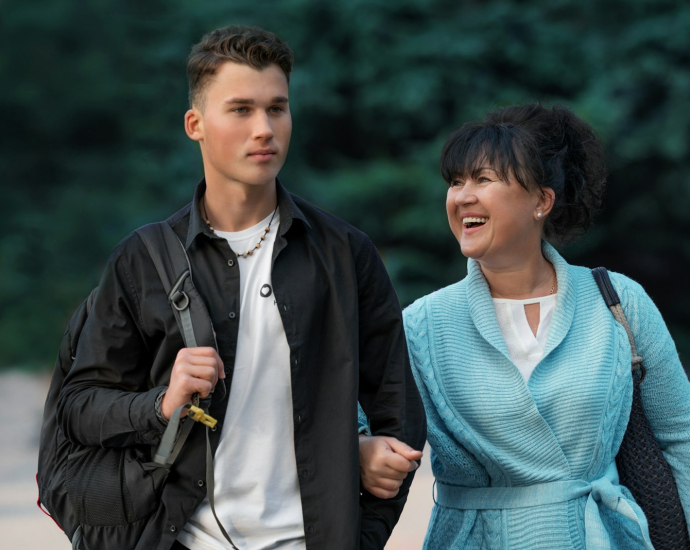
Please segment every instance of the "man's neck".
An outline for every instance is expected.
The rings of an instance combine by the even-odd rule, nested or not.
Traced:
[[[277,187],[275,180],[272,184],[260,185],[250,185],[238,183],[226,183],[219,185],[207,184],[206,192],[199,207],[204,220],[207,215],[211,225],[215,230],[229,232],[237,232],[251,227],[261,222],[275,210],[277,205]]]

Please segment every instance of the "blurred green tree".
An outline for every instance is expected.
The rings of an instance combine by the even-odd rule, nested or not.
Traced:
[[[441,144],[453,129],[493,108],[524,101],[565,102],[595,127],[608,147],[611,175],[606,208],[588,236],[563,251],[572,262],[622,271],[642,283],[661,308],[684,357],[690,355],[690,293],[686,282],[690,267],[690,181],[690,110],[690,4],[666,0],[527,0],[523,1],[373,0],[266,0],[260,3],[108,0],[5,2],[0,17],[0,73],[4,84],[0,102],[0,156],[5,200],[0,201],[0,366],[49,364],[53,358],[66,318],[94,284],[112,247],[134,227],[165,217],[187,202],[202,171],[197,147],[184,136],[181,117],[186,109],[185,59],[191,45],[210,29],[232,23],[255,24],[275,31],[291,45],[297,57],[290,90],[295,127],[290,157],[281,177],[289,188],[367,231],[380,248],[403,304],[465,275],[465,263],[447,226],[444,204],[445,186],[436,167]]]

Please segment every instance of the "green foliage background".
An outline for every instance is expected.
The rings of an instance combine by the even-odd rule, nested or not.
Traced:
[[[50,365],[69,314],[96,283],[111,248],[134,227],[165,217],[189,201],[202,171],[198,149],[184,134],[181,120],[186,107],[185,59],[191,45],[210,29],[232,23],[256,24],[277,32],[295,50],[296,64],[291,83],[291,104],[295,129],[289,159],[281,177],[290,189],[367,231],[381,251],[403,304],[465,275],[465,262],[447,226],[444,208],[445,186],[436,167],[441,145],[453,129],[493,108],[522,101],[564,102],[593,125],[607,146],[611,173],[606,208],[588,237],[562,250],[571,262],[621,271],[641,282],[658,304],[677,341],[683,359],[690,356],[690,239],[690,3],[664,0],[511,0],[503,1],[411,0],[282,0],[278,1],[104,0],[13,0],[0,3],[0,159],[2,190],[0,205],[0,367]]]

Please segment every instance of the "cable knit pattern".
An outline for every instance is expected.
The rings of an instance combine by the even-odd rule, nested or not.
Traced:
[[[477,263],[469,259],[467,278],[418,300],[404,311],[407,341],[413,370],[427,413],[432,470],[439,483],[463,487],[518,487],[575,480],[591,482],[600,478],[614,460],[628,421],[632,392],[629,347],[626,334],[607,309],[589,269],[569,265],[550,245],[544,243],[544,254],[556,267],[559,291],[551,327],[543,357],[526,383],[512,362],[498,325],[488,287]],[[647,368],[647,378],[642,386],[646,412],[676,476],[687,518],[690,501],[690,387],[660,313],[639,285],[620,274],[611,274]],[[566,502],[500,510],[463,510],[435,504],[425,543],[427,550],[460,549],[585,549],[585,495]],[[614,549],[644,548],[638,525],[618,513],[603,509],[601,517]]]

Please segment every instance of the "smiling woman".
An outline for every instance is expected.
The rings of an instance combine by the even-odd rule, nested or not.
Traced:
[[[441,170],[443,178],[452,186],[468,178],[478,178],[482,170],[489,169],[498,180],[515,182],[528,191],[553,192],[555,200],[549,216],[542,212],[545,221],[543,232],[546,238],[556,237],[561,243],[587,230],[600,206],[606,179],[606,171],[604,151],[592,128],[566,108],[557,106],[549,110],[533,105],[527,105],[508,108],[490,113],[482,123],[468,123],[451,135],[444,147],[441,157]]]
[[[603,149],[591,128],[567,108],[529,105],[505,108],[487,115],[483,122],[466,124],[448,138],[441,156],[441,172],[448,185],[446,208],[450,227],[468,261],[468,277],[419,300],[404,311],[408,350],[428,418],[432,468],[436,479],[436,497],[424,548],[435,550],[457,548],[641,549],[664,548],[648,525],[647,517],[618,475],[616,459],[630,416],[633,388],[630,342],[626,333],[611,314],[589,269],[568,264],[545,239],[568,240],[585,231],[599,207],[606,177]],[[685,515],[690,517],[690,388],[672,340],[656,307],[638,284],[623,275],[611,274],[647,375],[640,387],[644,410],[674,475]],[[393,475],[376,475],[375,437],[359,443],[366,489],[391,488]],[[681,505],[677,534],[688,541]]]

